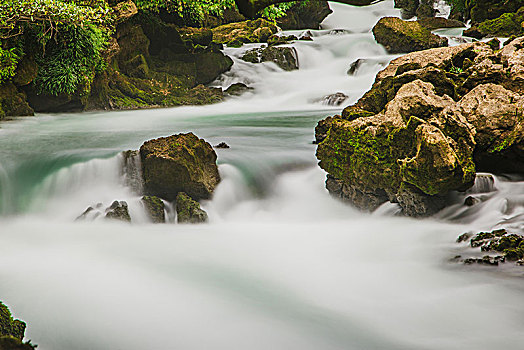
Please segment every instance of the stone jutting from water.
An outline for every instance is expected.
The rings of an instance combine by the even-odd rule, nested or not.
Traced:
[[[332,12],[327,1],[310,1],[306,3],[299,2],[286,11],[286,15],[277,19],[278,26],[284,30],[312,29],[316,29],[320,27],[320,23]]]
[[[383,45],[389,53],[404,53],[423,50],[433,48],[447,46],[448,42],[446,38],[443,38],[431,33],[431,31],[416,21],[407,21],[394,17],[385,17],[380,19],[373,29],[373,33],[375,38],[378,43]]]
[[[34,350],[34,346],[33,346],[28,343],[22,343],[25,334],[26,324],[22,321],[14,319],[6,305],[4,305],[0,300],[0,350]]]
[[[141,201],[144,206],[149,217],[153,223],[166,223],[165,210],[165,205],[163,201],[159,198],[154,196],[143,196]]]
[[[140,149],[144,182],[145,194],[159,197],[173,202],[179,192],[185,192],[195,200],[206,199],[210,198],[220,179],[216,162],[217,156],[210,144],[191,133],[187,133],[151,140],[144,143]]]
[[[269,62],[273,62],[277,65],[284,70],[288,71],[295,70],[299,68],[298,56],[296,49],[293,47],[280,47],[271,46],[263,48],[258,48],[247,51],[242,57],[241,59],[248,62],[254,63]]]
[[[204,223],[208,221],[208,216],[206,212],[200,208],[200,204],[185,193],[183,192],[179,192],[176,198],[177,223],[188,223],[193,224]]]
[[[522,97],[524,86],[524,38],[517,38],[498,52],[485,43],[473,43],[450,48],[439,48],[409,54],[395,59],[377,75],[374,85],[355,105],[345,109],[341,116],[330,117],[320,122],[316,128],[317,154],[321,167],[329,173],[327,187],[334,195],[350,201],[361,209],[372,210],[386,201],[398,202],[405,214],[414,216],[429,215],[445,206],[445,197],[449,191],[466,189],[472,185],[476,170],[491,172],[524,172],[524,142]]]

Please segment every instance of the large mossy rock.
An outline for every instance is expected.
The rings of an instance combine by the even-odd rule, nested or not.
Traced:
[[[524,34],[524,6],[514,13],[506,13],[497,18],[481,22],[474,25],[470,28],[464,31],[464,35],[479,39],[486,37],[507,37]]]
[[[270,36],[278,32],[278,27],[273,22],[260,18],[259,19],[233,23],[223,25],[212,29],[214,41],[231,46],[240,46],[245,43],[257,43],[266,42]]]
[[[288,10],[286,11],[286,15],[277,19],[278,26],[283,30],[313,29],[318,29],[322,21],[332,12],[327,1],[309,1],[305,3],[301,2],[294,5]]]
[[[524,129],[523,125],[524,67],[524,37],[513,40],[501,50],[494,51],[488,44],[478,42],[454,47],[439,48],[407,54],[394,60],[382,71],[378,73],[372,88],[353,106],[346,108],[340,116],[330,117],[319,122],[316,129],[317,154],[321,167],[328,172],[327,189],[335,195],[350,201],[360,208],[370,210],[387,201],[399,203],[406,215],[429,215],[445,205],[445,196],[449,191],[462,190],[471,185],[476,171],[524,173]]]
[[[401,19],[393,17],[384,17],[377,23],[373,29],[373,33],[377,42],[383,45],[389,53],[404,53],[424,50],[432,48],[447,46],[448,42],[446,38],[440,37],[431,33],[431,31],[415,21],[405,21]]]
[[[327,136],[318,146],[317,157],[320,161],[319,165],[333,177],[342,181],[360,193],[373,194],[372,206],[365,208],[373,210],[378,205],[390,200],[399,202],[406,213],[414,216],[432,214],[426,205],[422,211],[417,201],[408,202],[405,198],[409,192],[421,197],[426,202],[441,202],[440,197],[452,190],[465,190],[473,184],[475,177],[475,168],[473,163],[474,137],[474,130],[454,106],[454,101],[448,96],[438,96],[431,84],[416,80],[401,87],[393,100],[389,102],[383,112],[376,115],[347,120],[342,117],[332,119]],[[437,206],[435,210],[442,209]]]
[[[233,66],[233,60],[221,52],[219,46],[210,42],[213,33],[206,29],[181,29],[172,24],[164,23],[154,16],[139,16],[119,25],[116,34],[116,49],[110,68],[95,79],[86,109],[129,109],[215,103],[224,99],[221,89],[204,87],[200,85],[210,83]],[[202,46],[207,43],[207,47]]]
[[[146,194],[160,197],[169,201],[175,200],[178,192],[185,192],[195,200],[206,199],[210,198],[220,179],[216,162],[217,156],[211,145],[204,140],[199,138],[192,133],[175,135],[156,139],[145,142],[140,149],[144,182],[144,187]]]
[[[284,47],[268,46],[270,47],[256,48],[248,51],[242,56],[242,60],[253,63],[269,62],[273,62],[277,65],[284,70],[289,71],[295,70],[299,68],[298,55],[294,47]]]
[[[176,198],[177,223],[188,223],[192,224],[205,223],[208,221],[208,216],[206,212],[200,208],[200,204],[185,193],[183,192],[179,192]]]

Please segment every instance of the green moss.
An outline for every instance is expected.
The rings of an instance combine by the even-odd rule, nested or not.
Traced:
[[[373,135],[364,128],[356,129],[347,121],[339,119],[334,119],[326,139],[320,143],[317,152],[317,156],[320,160],[320,167],[336,178],[345,180],[354,179],[369,188],[382,188],[387,189],[396,188],[400,185],[399,168],[397,162],[391,155],[392,139],[386,129],[377,134]]]
[[[26,325],[25,323],[19,320],[14,320],[7,306],[0,302],[0,336],[8,336],[13,337],[17,339],[22,340],[24,336]]]
[[[398,18],[392,17],[386,17],[381,19],[373,29],[373,33],[377,42],[385,46],[387,51],[391,53],[402,53],[423,50],[447,45],[447,40],[432,34],[430,30],[424,27],[415,21],[404,21]]]
[[[522,23],[524,22],[524,8],[521,8],[518,13],[506,13],[495,19],[485,21],[479,24],[477,28],[483,36],[489,36],[508,37],[512,35],[520,35],[523,31]]]

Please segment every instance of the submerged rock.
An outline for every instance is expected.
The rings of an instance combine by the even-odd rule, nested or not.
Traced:
[[[242,60],[253,63],[269,62],[273,62],[277,65],[284,70],[288,71],[295,70],[299,68],[298,55],[294,47],[279,47],[269,46],[271,47],[259,48],[253,49],[248,51],[242,56]]]
[[[392,17],[385,17],[380,19],[373,29],[373,33],[377,42],[383,45],[389,53],[404,53],[423,50],[438,47],[447,46],[448,42],[446,38],[443,38],[431,33],[431,31],[415,21],[404,21],[398,18]]]
[[[147,195],[157,196],[170,201],[175,200],[178,193],[183,191],[196,200],[210,198],[213,191],[220,181],[216,160],[217,156],[210,144],[191,133],[187,133],[151,140],[144,143],[140,149],[144,182],[144,188]]]
[[[208,216],[206,212],[200,208],[200,204],[185,193],[183,192],[179,192],[176,198],[176,202],[177,222],[180,223],[192,223],[190,224],[204,223],[208,221]]]
[[[159,198],[154,196],[143,196],[141,199],[142,204],[143,204],[147,214],[153,223],[166,223],[165,209],[165,205],[163,201]]]

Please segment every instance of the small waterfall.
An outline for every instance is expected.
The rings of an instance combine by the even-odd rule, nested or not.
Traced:
[[[7,172],[0,163],[0,215],[8,212],[12,198],[11,188],[12,188],[9,177]]]
[[[469,194],[478,194],[487,193],[491,192],[496,191],[495,181],[495,177],[493,175],[485,173],[477,173],[474,185],[466,192]]]
[[[130,188],[136,193],[139,194],[143,193],[143,184],[142,169],[141,160],[140,156],[139,151],[129,150],[119,154],[121,165],[121,174],[123,177],[124,184]]]

